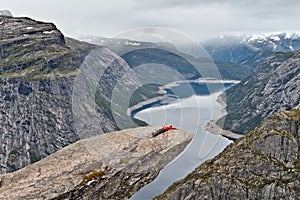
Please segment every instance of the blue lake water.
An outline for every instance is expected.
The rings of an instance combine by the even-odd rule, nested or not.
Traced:
[[[230,84],[225,85],[221,84],[212,84],[184,83],[166,90],[167,93],[170,94],[170,98],[164,102],[160,102],[159,106],[150,107],[135,113],[134,117],[142,120],[153,126],[161,126],[167,124],[171,124],[174,126],[186,131],[196,133],[193,139],[183,152],[163,169],[161,171],[155,180],[141,189],[141,190],[131,197],[132,200],[145,200],[162,193],[174,182],[183,178],[205,161],[212,158],[221,152],[231,141],[219,135],[210,134],[203,129],[203,126],[210,120],[215,120],[222,116],[222,106],[216,102],[217,97],[228,87],[230,87]],[[171,97],[175,95],[179,97],[179,98],[175,100]]]

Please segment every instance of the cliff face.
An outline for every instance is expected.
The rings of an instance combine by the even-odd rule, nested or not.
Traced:
[[[54,73],[58,71],[61,72],[67,72],[79,67],[80,63],[77,56],[75,56],[65,44],[65,40],[62,34],[53,24],[34,21],[28,18],[21,18],[3,17],[0,17],[0,29],[1,33],[0,40],[1,41],[0,45],[1,49],[0,54],[1,59],[0,62],[1,67],[0,74],[3,77],[20,77],[24,76],[28,79],[41,78],[39,77],[44,76],[50,72]]]
[[[254,74],[245,79],[238,84],[227,90],[225,95],[224,93],[222,98],[226,98],[227,105],[226,109],[227,115],[217,122],[220,127],[224,125],[224,129],[230,130],[237,133],[244,134],[256,127],[263,119],[265,119],[274,113],[283,110],[289,110],[300,105],[300,51],[288,51],[286,52],[278,52],[269,57],[259,66],[257,68]]]
[[[79,57],[66,46],[64,37],[56,28],[53,24],[44,23],[25,18],[0,17],[0,27],[1,33],[6,33],[0,35],[0,77],[0,104],[1,108],[0,121],[0,132],[1,136],[0,143],[0,160],[1,164],[0,173],[10,172],[32,163],[66,145],[78,140],[78,136],[76,134],[72,124],[71,102],[72,90],[72,75],[67,75],[80,67]]]
[[[0,153],[1,173],[12,171],[37,161],[41,158],[50,154],[68,144],[70,144],[79,139],[73,126],[72,117],[71,101],[72,91],[72,80],[68,77],[56,79],[45,79],[31,82],[24,80],[4,78],[0,80],[1,89],[0,92],[1,120],[0,130],[1,136],[0,143],[1,155]]]
[[[82,74],[81,66],[88,55],[97,46],[64,37],[61,33],[53,24],[40,22],[27,18],[17,18],[0,16],[0,105],[1,109],[0,116],[0,173],[6,173],[14,171],[35,162],[65,146],[74,142],[83,137],[76,130],[74,116],[72,111],[74,83],[78,75]],[[93,109],[97,111],[94,120],[97,120],[98,126],[97,132],[90,126],[84,128],[88,134],[97,134],[112,131],[118,129],[111,114],[110,101],[110,94],[113,87],[124,71],[131,68],[119,57],[106,48],[98,47],[98,50],[94,53],[101,62],[100,68],[105,64],[110,66],[109,70],[97,85],[96,105]],[[132,85],[133,80],[127,81]],[[90,109],[88,104],[85,108]]]
[[[193,137],[193,134],[191,134],[176,130],[169,131],[154,138],[150,134],[158,127],[145,127],[125,130],[108,134],[103,134],[92,138],[81,140],[31,165],[10,174],[0,175],[0,199],[39,199],[39,198],[52,199],[127,199],[135,192],[155,178],[163,167],[172,160],[183,150]]]
[[[275,114],[265,121],[258,127],[236,142],[227,147],[223,152],[213,159],[196,168],[192,173],[182,180],[174,184],[163,194],[153,199],[250,199],[298,199],[300,195],[300,108],[290,111],[283,111]]]

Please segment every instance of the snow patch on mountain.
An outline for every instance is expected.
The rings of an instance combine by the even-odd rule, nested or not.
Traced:
[[[140,46],[140,43],[139,42],[127,41],[126,39],[125,44],[126,45],[139,46]]]

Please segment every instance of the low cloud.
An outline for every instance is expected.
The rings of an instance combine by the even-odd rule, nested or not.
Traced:
[[[197,40],[202,40],[212,36],[231,33],[239,34],[248,33],[274,32],[287,31],[299,31],[298,25],[300,24],[300,13],[298,9],[300,6],[300,2],[296,0],[289,0],[285,1],[277,0],[267,0],[263,1],[255,0],[246,0],[242,1],[238,0],[225,1],[221,0],[203,0],[199,1],[189,0],[173,0],[159,1],[137,0],[125,0],[121,1],[113,0],[106,1],[88,0],[83,1],[79,0],[67,1],[51,0],[46,0],[41,3],[37,0],[20,1],[14,0],[8,1],[2,4],[2,8],[11,10],[14,15],[19,16],[28,16],[38,20],[53,21],[65,33],[72,36],[81,35],[96,35],[109,37],[130,29],[146,27],[162,27],[176,30],[185,34]]]

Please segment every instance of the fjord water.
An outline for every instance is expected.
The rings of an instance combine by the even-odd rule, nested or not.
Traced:
[[[167,124],[171,124],[174,126],[186,131],[195,133],[194,138],[184,151],[174,160],[165,167],[154,181],[144,187],[131,198],[132,200],[149,199],[164,192],[172,183],[183,178],[205,161],[212,158],[222,151],[231,141],[219,135],[215,135],[207,132],[202,127],[210,120],[217,119],[222,116],[222,107],[216,100],[217,98],[228,85],[220,87],[220,83],[215,83],[207,89],[207,84],[198,84],[196,83],[187,85],[184,83],[165,91],[169,94],[176,94],[179,98],[170,103],[162,102],[160,106],[147,108],[136,113],[134,117],[142,120],[153,126],[161,126]]]

